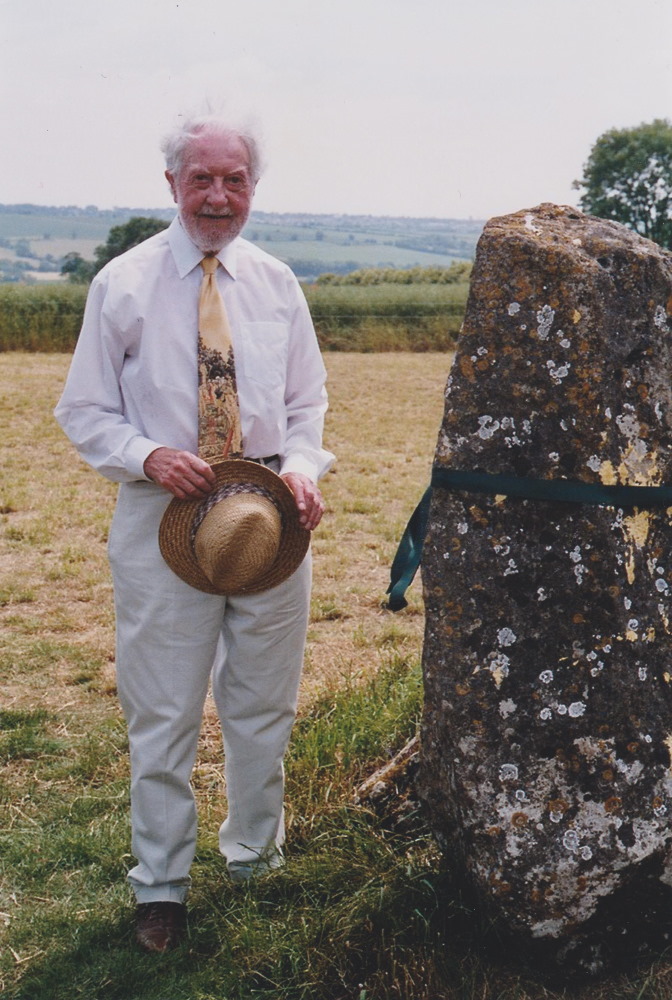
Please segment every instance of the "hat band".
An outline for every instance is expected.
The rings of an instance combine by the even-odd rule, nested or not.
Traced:
[[[249,494],[259,495],[270,501],[278,511],[284,523],[282,510],[274,494],[265,487],[252,483],[244,483],[236,482],[221,487],[207,496],[196,512],[191,525],[190,542],[193,551],[196,534],[203,520],[216,504],[229,497],[238,495]]]

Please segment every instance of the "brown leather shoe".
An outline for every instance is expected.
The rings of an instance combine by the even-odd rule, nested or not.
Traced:
[[[186,935],[187,915],[186,906],[181,903],[166,901],[158,901],[148,903],[138,904],[136,910],[136,940],[143,949],[150,952],[165,952],[176,948],[182,941]]]

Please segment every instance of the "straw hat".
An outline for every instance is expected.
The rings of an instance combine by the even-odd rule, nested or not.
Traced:
[[[196,499],[173,499],[164,514],[159,530],[159,546],[164,559],[173,571],[190,585],[204,592],[229,596],[260,592],[279,584],[298,568],[308,549],[311,533],[301,526],[294,496],[281,477],[265,466],[243,459],[230,459],[212,466],[217,483],[208,497]]]

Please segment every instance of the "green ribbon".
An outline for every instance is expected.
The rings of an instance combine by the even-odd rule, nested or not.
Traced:
[[[435,466],[432,472],[431,483],[409,520],[391,567],[388,608],[395,612],[406,607],[405,592],[413,580],[420,564],[427,527],[432,490],[436,487],[440,488],[554,502],[569,502],[600,505],[621,508],[663,506],[672,506],[672,486],[634,486],[593,484],[571,479],[544,480],[518,476],[451,469]]]
[[[390,579],[388,608],[395,612],[404,608],[408,603],[405,598],[405,592],[412,582],[420,563],[427,527],[432,490],[431,485],[425,492],[420,502],[412,514],[401,539],[391,567]]]

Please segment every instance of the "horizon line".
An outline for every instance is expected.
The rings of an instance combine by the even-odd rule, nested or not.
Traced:
[[[466,222],[483,223],[493,217],[421,215],[405,214],[395,215],[387,213],[339,212],[294,211],[290,210],[282,211],[252,208],[250,218],[254,215],[303,216],[317,218],[370,219],[387,219]],[[28,208],[47,210],[53,209],[59,211],[71,209],[84,213],[94,213],[116,214],[134,212],[165,213],[178,211],[172,206],[125,206],[101,207],[95,204],[79,205],[73,203],[55,204],[46,204],[25,201],[17,202],[0,203],[0,212],[13,209]]]

